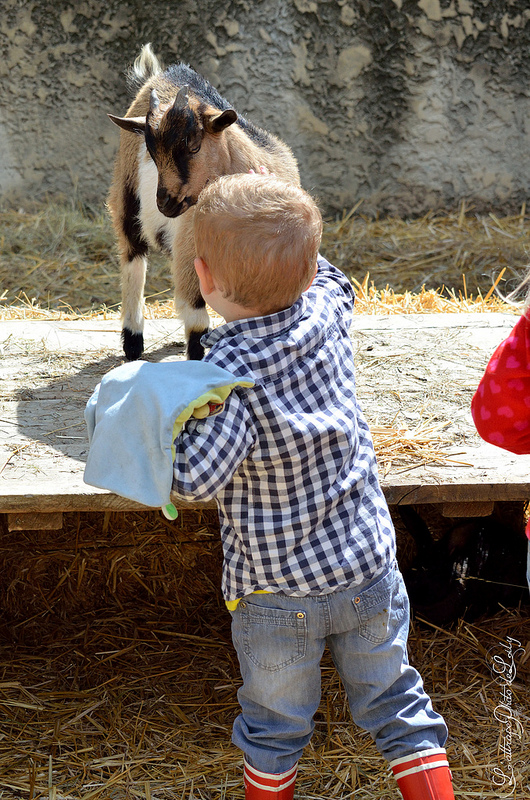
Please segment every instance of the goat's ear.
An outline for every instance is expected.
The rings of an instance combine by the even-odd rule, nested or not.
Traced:
[[[218,133],[236,122],[238,116],[234,109],[228,109],[217,115],[208,115],[204,121],[204,125],[206,130],[211,133]]]
[[[108,116],[112,122],[124,130],[132,132],[145,134],[146,124],[146,117],[122,117],[124,118],[117,117],[109,113]]]

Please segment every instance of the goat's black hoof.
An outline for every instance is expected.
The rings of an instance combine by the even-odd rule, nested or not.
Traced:
[[[201,331],[192,331],[189,336],[187,348],[187,356],[189,360],[202,360],[204,353],[204,348],[201,343],[201,339],[204,334],[208,332],[208,328]]]
[[[144,347],[143,333],[134,333],[125,327],[122,331],[122,340],[124,352],[127,360],[132,361],[139,359],[143,353]]]

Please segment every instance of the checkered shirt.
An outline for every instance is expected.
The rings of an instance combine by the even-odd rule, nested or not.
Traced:
[[[210,349],[205,358],[238,376],[255,380],[253,389],[236,388],[230,395],[222,412],[202,420],[190,420],[176,443],[173,489],[181,499],[216,500],[219,510],[224,555],[223,596],[230,602],[258,590],[294,595],[323,594],[371,579],[384,570],[395,557],[395,535],[388,508],[378,481],[376,461],[370,433],[356,398],[352,347],[348,332],[351,323],[354,298],[351,284],[341,272],[319,256],[317,275],[312,285],[293,306],[276,314],[226,323],[205,335],[202,343]]]

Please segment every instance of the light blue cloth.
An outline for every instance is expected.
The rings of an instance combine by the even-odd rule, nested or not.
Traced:
[[[85,483],[104,489],[151,507],[164,507],[170,503],[170,494],[173,478],[174,440],[195,409],[208,403],[223,403],[234,386],[251,387],[253,380],[239,379],[224,369],[204,361],[185,361],[158,363],[135,361],[117,367],[105,375],[88,402],[85,410],[90,446],[84,477]]]

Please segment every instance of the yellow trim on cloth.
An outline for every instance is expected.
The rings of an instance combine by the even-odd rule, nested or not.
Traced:
[[[173,460],[176,455],[174,443],[181,431],[185,423],[192,417],[195,410],[209,403],[220,404],[224,403],[232,390],[239,385],[249,389],[255,384],[251,381],[239,380],[230,384],[209,390],[192,401],[182,410],[175,420],[173,428],[172,447]]]
[[[225,601],[226,606],[229,611],[233,611],[237,609],[239,602],[245,598],[239,598],[234,600],[229,601]],[[256,590],[250,594],[267,594],[272,592],[265,590]],[[249,596],[251,595],[246,595]]]

